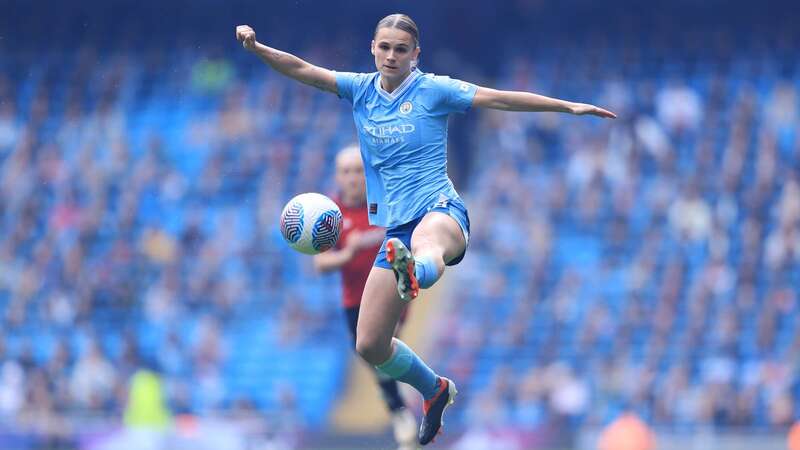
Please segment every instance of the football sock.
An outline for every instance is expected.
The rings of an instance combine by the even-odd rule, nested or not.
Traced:
[[[438,377],[407,345],[397,338],[393,338],[393,351],[391,357],[385,362],[377,366],[376,369],[394,379],[408,384],[412,386],[420,392],[426,400],[433,398],[436,395],[438,386]]]
[[[415,257],[415,275],[420,287],[425,289],[429,288],[438,280],[439,276],[438,269],[433,259],[428,256],[422,256],[420,257]]]

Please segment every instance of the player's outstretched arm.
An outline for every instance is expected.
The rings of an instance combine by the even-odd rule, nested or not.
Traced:
[[[497,90],[483,87],[478,87],[472,102],[473,107],[477,107],[511,111],[522,111],[539,112],[544,111],[569,113],[579,115],[593,115],[606,118],[617,118],[615,113],[590,104],[570,102],[527,92]]]
[[[350,261],[354,257],[354,252],[352,248],[344,248],[342,249],[332,249],[322,253],[313,256],[313,264],[316,271],[322,273],[330,272],[339,269]]]
[[[340,249],[332,249],[313,256],[313,262],[314,266],[317,271],[323,273],[333,271],[339,269],[353,259],[355,253],[363,249],[377,246],[384,240],[385,229],[372,229],[369,231],[361,231],[357,230],[351,231],[346,240],[344,246]]]
[[[263,45],[257,41],[255,32],[249,25],[238,25],[236,29],[236,37],[243,47],[259,56],[266,64],[282,74],[308,85],[333,93],[338,91],[334,73],[330,70],[313,65],[291,54]]]
[[[343,247],[329,250],[313,256],[313,265],[318,272],[323,273],[337,270],[352,260],[357,250],[361,232],[354,229],[348,236]]]

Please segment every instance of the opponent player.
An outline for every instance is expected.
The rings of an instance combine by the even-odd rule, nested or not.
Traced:
[[[353,145],[342,149],[336,157],[336,166],[335,179],[339,192],[339,197],[334,199],[342,211],[343,219],[343,228],[336,248],[314,256],[314,264],[316,269],[321,272],[340,270],[342,277],[342,301],[348,325],[354,344],[356,339],[356,329],[363,289],[377,253],[384,238],[385,230],[381,227],[370,226],[366,206],[366,191],[364,169],[358,146]],[[376,370],[379,385],[384,399],[391,414],[394,436],[400,450],[412,450],[416,448],[416,419],[407,408],[399,392],[397,381]]]
[[[440,432],[443,413],[457,392],[452,380],[436,375],[415,352],[394,336],[395,328],[408,301],[416,297],[419,288],[428,288],[439,279],[446,265],[455,265],[463,258],[469,239],[469,221],[466,209],[447,174],[446,147],[448,114],[476,107],[513,111],[547,111],[615,118],[613,113],[593,105],[566,101],[526,92],[496,90],[441,76],[423,73],[417,68],[420,52],[418,27],[407,15],[393,14],[378,21],[370,48],[377,71],[372,73],[336,72],[313,65],[297,57],[258,43],[254,29],[246,25],[237,26],[236,38],[275,70],[293,79],[335,94],[351,102],[366,173],[369,223],[387,227],[386,238],[367,280],[363,295],[357,330],[357,351],[367,361],[392,378],[410,384],[424,396],[423,415],[418,438],[424,446]]]

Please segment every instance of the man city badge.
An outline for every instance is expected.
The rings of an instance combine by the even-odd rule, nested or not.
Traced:
[[[412,103],[409,101],[405,101],[407,102],[403,102],[400,106],[399,111],[402,114],[407,114],[411,112],[413,108]]]

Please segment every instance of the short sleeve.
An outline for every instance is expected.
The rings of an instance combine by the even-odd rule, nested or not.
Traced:
[[[347,99],[352,103],[360,86],[362,85],[367,77],[367,74],[350,72],[335,72],[334,71],[337,85],[337,93],[340,98]]]
[[[440,101],[438,107],[442,113],[450,113],[455,112],[462,113],[466,112],[470,108],[477,89],[476,85],[445,76],[433,76],[434,85],[440,96]]]

